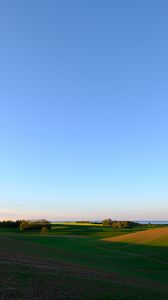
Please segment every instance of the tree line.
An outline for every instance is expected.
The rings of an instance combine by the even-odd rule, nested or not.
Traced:
[[[4,221],[0,221],[0,227],[16,228],[19,228],[19,226],[21,222],[21,220],[14,221],[8,220],[2,220]]]
[[[113,220],[109,218],[110,219],[106,219],[102,221],[102,224],[105,226],[112,226],[114,228],[131,228],[136,227],[142,225],[136,222],[130,221],[119,221]]]
[[[0,221],[0,227],[17,228],[21,230],[19,231],[30,230],[40,230],[45,227],[47,230],[50,229],[51,229],[51,223],[48,221],[44,219],[39,219],[41,220],[18,220],[14,221],[8,220],[4,221]]]

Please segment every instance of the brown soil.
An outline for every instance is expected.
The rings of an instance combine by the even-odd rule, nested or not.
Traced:
[[[156,245],[159,244],[159,239],[163,239],[166,240],[165,245],[166,247],[168,243],[168,227],[164,227],[164,228],[151,229],[149,230],[132,233],[124,235],[116,236],[118,237],[107,238],[103,239],[104,241],[111,242],[129,242],[137,244],[152,244]]]

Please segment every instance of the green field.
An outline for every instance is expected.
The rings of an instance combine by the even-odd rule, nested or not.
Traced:
[[[159,236],[159,244],[156,245],[157,236],[153,239],[156,243],[148,243],[146,237],[148,231],[148,236],[155,235],[155,228],[152,232],[150,227],[140,227],[132,229],[114,229],[107,227],[96,225],[82,225],[66,223],[61,224],[53,224],[52,228],[47,236],[42,236],[36,231],[21,233],[16,229],[0,228],[0,264],[1,270],[0,293],[0,299],[95,299],[99,300],[146,299],[159,299],[168,300],[168,236],[166,230],[162,237]],[[136,243],[139,233],[142,241],[144,234],[144,243]],[[129,240],[130,233],[134,233],[134,240]],[[103,239],[114,237],[109,243]],[[115,240],[117,236],[120,236],[120,240]]]

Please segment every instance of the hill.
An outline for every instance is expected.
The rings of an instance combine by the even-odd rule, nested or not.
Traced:
[[[103,239],[104,241],[111,242],[119,242],[135,244],[151,245],[156,246],[168,246],[168,227],[163,227],[165,228],[160,228],[150,229],[145,231],[141,231],[119,236]]]

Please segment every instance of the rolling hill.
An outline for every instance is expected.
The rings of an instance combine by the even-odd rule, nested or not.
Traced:
[[[103,239],[104,241],[111,242],[119,242],[135,244],[139,244],[155,246],[168,246],[168,227],[166,227],[162,228],[150,229],[145,231],[141,231],[124,235],[122,235],[110,238]]]

